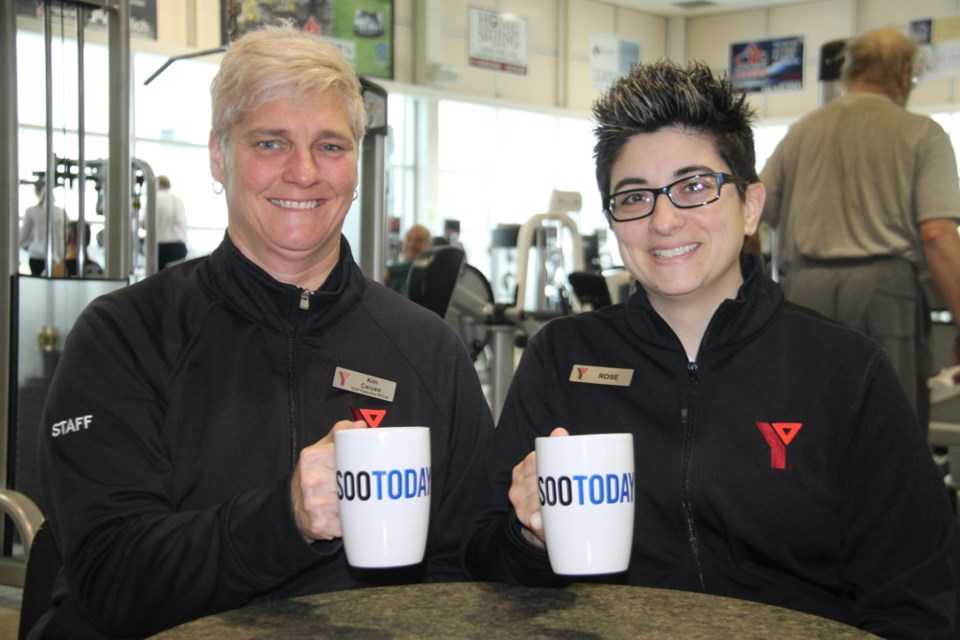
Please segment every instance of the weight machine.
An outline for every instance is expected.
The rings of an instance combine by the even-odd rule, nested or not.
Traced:
[[[572,293],[571,276],[585,275],[582,240],[576,223],[567,213],[580,209],[580,195],[568,192],[553,192],[550,211],[532,216],[517,228],[515,250],[506,246],[500,247],[510,252],[497,276],[499,280],[516,284],[510,301],[497,301],[489,280],[477,269],[466,263],[462,250],[445,246],[427,248],[413,263],[408,279],[409,299],[437,312],[459,334],[478,365],[478,373],[486,389],[494,420],[498,419],[516,367],[519,347],[546,322],[555,317],[576,313],[589,309]]]
[[[108,156],[112,160],[104,169],[104,202],[109,213],[105,220],[106,277],[99,285],[120,281],[119,287],[126,284],[124,277],[129,272],[130,216],[131,203],[126,193],[131,177],[129,126],[130,119],[129,78],[130,73],[129,2],[106,3],[90,0],[64,0],[63,4],[77,8],[76,34],[77,46],[78,111],[77,132],[78,138],[77,177],[86,175],[84,103],[84,28],[86,11],[95,8],[106,12],[109,70]],[[6,97],[0,103],[0,125],[3,129],[4,149],[0,156],[0,195],[7,223],[3,228],[4,241],[0,243],[0,295],[15,309],[27,308],[19,302],[29,294],[30,306],[47,321],[65,319],[66,308],[82,300],[84,305],[92,293],[86,289],[95,280],[18,277],[19,249],[17,245],[19,210],[18,130],[17,97],[16,2],[2,2],[0,6],[0,93]],[[0,425],[0,441],[7,454],[0,457],[0,508],[6,515],[1,532],[3,547],[0,557],[0,583],[22,586],[26,563],[13,555],[14,538],[18,537],[25,554],[29,549],[42,517],[34,500],[17,489],[15,469],[18,458],[28,459],[30,452],[18,450],[17,401],[20,390],[18,367],[19,335],[13,314],[3,314],[0,318],[0,343],[10,346],[0,350],[6,356],[0,366],[0,410],[6,419]],[[45,176],[56,177],[58,161],[53,142],[52,51],[53,30],[51,0],[44,0],[43,32],[45,48],[46,114],[46,165],[43,171]],[[56,180],[45,180],[48,223],[52,218],[52,193]],[[47,345],[50,331],[41,331],[28,351],[39,352],[37,338]],[[39,286],[39,291],[23,292],[18,286],[26,281]],[[47,274],[52,272],[52,251],[48,251]],[[63,325],[60,331],[62,335],[69,325]]]

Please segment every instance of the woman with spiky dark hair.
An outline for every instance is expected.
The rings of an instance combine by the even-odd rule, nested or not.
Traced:
[[[766,276],[757,256],[743,251],[744,239],[757,230],[766,193],[754,169],[753,114],[743,95],[699,62],[684,66],[663,61],[638,65],[595,103],[597,177],[607,216],[625,265],[638,284],[626,303],[552,321],[531,337],[515,375],[487,456],[492,473],[483,498],[484,508],[464,547],[470,577],[531,585],[565,585],[577,577],[554,574],[546,551],[534,447],[536,437],[616,432],[632,433],[636,468],[634,542],[627,572],[589,579],[709,593],[776,605],[837,620],[891,638],[957,638],[957,526],[918,421],[883,350],[876,343],[805,308],[785,302],[779,286]]]

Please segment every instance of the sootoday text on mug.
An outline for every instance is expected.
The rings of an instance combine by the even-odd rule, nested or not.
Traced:
[[[554,573],[564,575],[594,575],[621,572],[628,568],[633,538],[634,512],[634,463],[632,434],[596,434],[574,436],[540,437],[535,440],[539,498],[549,560]]]
[[[428,427],[415,426],[341,430],[334,434],[337,492],[344,547],[349,565],[362,568],[384,568],[410,565],[420,563],[424,557],[429,521],[431,485],[430,434]]]

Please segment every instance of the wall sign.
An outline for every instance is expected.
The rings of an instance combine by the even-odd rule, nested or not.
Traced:
[[[606,91],[616,79],[629,73],[631,66],[639,62],[641,57],[641,45],[639,41],[630,40],[607,34],[593,33],[591,37],[590,48],[590,85],[592,89],[599,91]]]
[[[234,0],[221,0],[221,39],[225,45],[248,31],[265,24],[275,24],[280,19],[289,20],[305,31],[315,34],[337,45],[348,59],[359,75],[387,79],[393,79],[394,0],[295,0],[280,3],[274,0],[246,1],[239,3]]]
[[[506,13],[478,7],[470,6],[468,10],[468,62],[470,66],[522,75],[527,74],[527,27],[526,18],[512,13]]]
[[[729,75],[735,87],[749,92],[800,90],[803,86],[803,37],[791,37],[747,42],[730,45]]]
[[[942,18],[917,20],[909,22],[909,34],[919,45],[920,53],[915,74],[918,78],[926,76],[951,76],[960,74],[960,15]]]
[[[157,40],[157,0],[129,0],[129,28],[131,37],[139,37]],[[73,5],[68,6],[62,2],[51,3],[51,19],[56,24],[62,24],[66,26],[75,27],[77,19],[77,8]],[[86,8],[84,27],[102,30],[106,30],[110,13],[104,9]],[[43,0],[16,0],[17,15],[42,19],[44,4]]]

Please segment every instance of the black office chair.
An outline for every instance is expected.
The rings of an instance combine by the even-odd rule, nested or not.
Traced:
[[[437,313],[441,318],[445,316],[465,259],[464,251],[451,246],[427,247],[412,263],[407,282],[407,298]]]
[[[612,304],[612,300],[606,280],[602,274],[598,273],[579,271],[581,272],[572,272],[568,275],[568,279],[581,305],[590,309],[597,309]]]
[[[49,522],[45,521],[38,529],[30,546],[27,561],[19,622],[18,639],[25,640],[33,628],[44,614],[51,609],[54,583],[63,565],[63,559]]]

